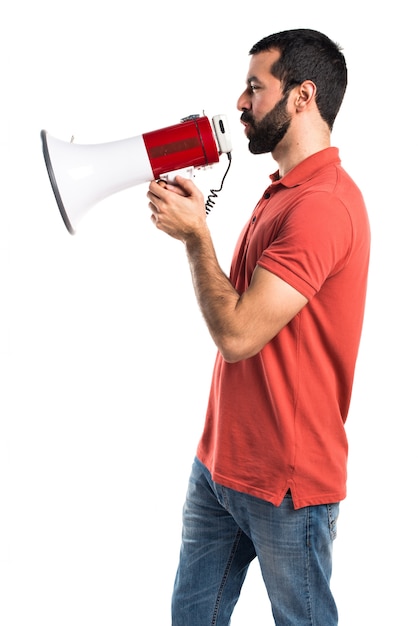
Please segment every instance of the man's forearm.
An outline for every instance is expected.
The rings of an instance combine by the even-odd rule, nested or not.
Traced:
[[[236,321],[233,317],[240,297],[228,278],[220,268],[209,232],[190,237],[185,243],[193,281],[196,297],[202,313],[212,337],[215,343],[221,352],[227,351],[228,342],[236,333],[235,325]]]

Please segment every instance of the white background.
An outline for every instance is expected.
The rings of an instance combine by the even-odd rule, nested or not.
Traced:
[[[244,87],[250,45],[269,33],[293,27],[315,27],[343,45],[349,69],[349,88],[332,137],[346,168],[362,188],[369,210],[373,239],[368,303],[348,428],[350,447],[348,497],[341,508],[333,581],[343,626],[416,624],[414,566],[416,562],[415,520],[416,474],[416,235],[416,35],[411,3],[306,1],[291,3],[263,0],[247,5],[163,0],[159,3],[29,0],[5,4],[0,19],[1,72],[0,193],[0,370],[0,623],[4,626],[162,626],[170,624],[170,598],[180,540],[180,521],[188,474],[203,422],[214,349],[194,299],[183,246],[156,230],[150,222],[145,183],[107,199],[87,214],[74,237],[68,234],[58,212],[43,161],[39,131],[44,128],[59,139],[90,144],[126,138],[177,123],[189,113],[227,114],[233,139],[233,166],[209,220],[222,267],[227,273],[236,237],[276,166],[269,156],[250,156],[234,104]],[[251,568],[231,624],[238,626],[273,623],[256,563]],[[227,163],[221,163],[195,177],[205,194],[219,182]]]

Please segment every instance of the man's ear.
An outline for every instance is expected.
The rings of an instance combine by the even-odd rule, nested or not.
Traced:
[[[315,99],[316,93],[316,84],[309,80],[306,80],[297,87],[295,91],[295,104],[296,110],[300,111],[303,109]]]

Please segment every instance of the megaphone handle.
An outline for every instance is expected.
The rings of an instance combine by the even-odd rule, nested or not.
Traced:
[[[194,167],[185,168],[166,173],[159,175],[159,179],[163,180],[168,183],[175,184],[175,176],[179,175],[186,178],[192,179],[193,175]]]

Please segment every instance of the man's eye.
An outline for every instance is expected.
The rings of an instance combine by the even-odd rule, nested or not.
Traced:
[[[259,86],[254,84],[250,84],[249,86],[249,90],[252,92],[255,92],[258,88],[259,90]]]

